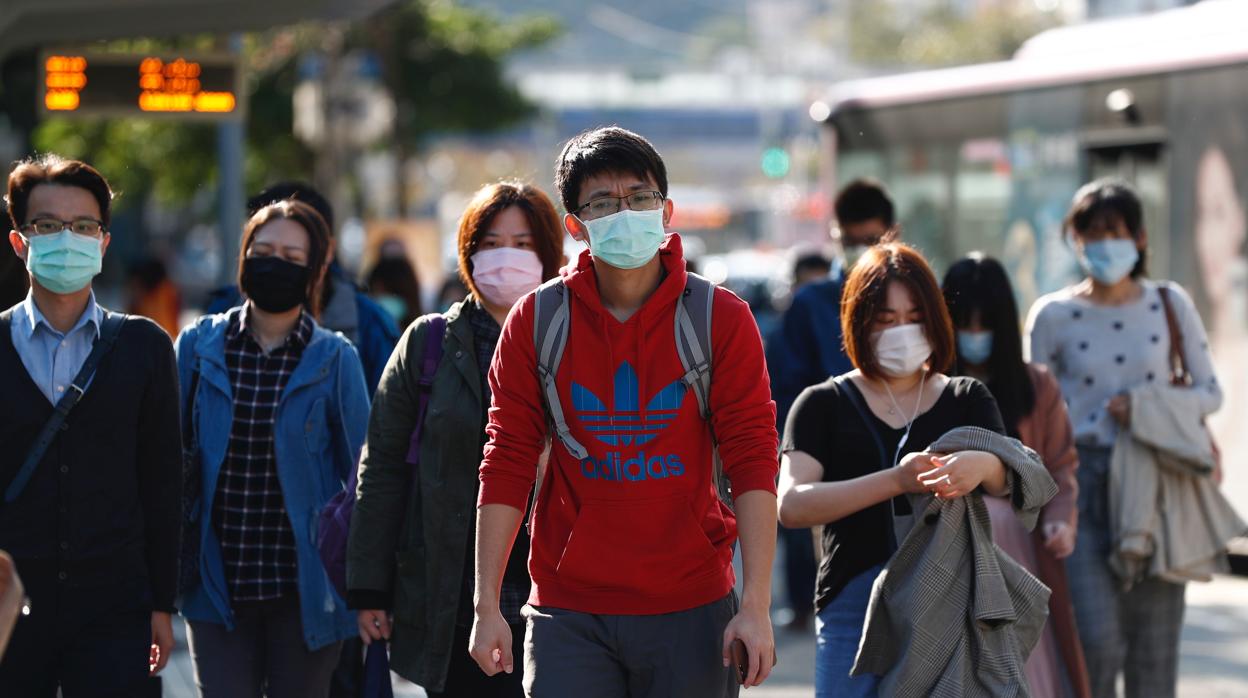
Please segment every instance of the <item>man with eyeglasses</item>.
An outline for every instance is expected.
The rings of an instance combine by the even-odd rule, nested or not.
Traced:
[[[112,192],[101,174],[85,163],[46,154],[20,162],[8,177],[9,243],[30,274],[30,292],[22,302],[0,313],[0,547],[11,555],[27,590],[29,613],[20,617],[0,666],[0,695],[39,698],[89,696],[141,696],[150,693],[174,646],[172,629],[180,520],[181,452],[177,380],[172,344],[165,332],[149,320],[111,313],[98,305],[91,286],[111,239],[108,230]]]
[[[746,304],[730,292],[687,277],[679,235],[665,232],[673,213],[664,163],[649,141],[622,128],[590,130],[568,141],[558,161],[555,180],[565,209],[564,228],[589,247],[554,280],[517,303],[507,321],[489,373],[492,398],[478,504],[474,626],[469,651],[487,674],[514,671],[510,630],[499,609],[499,582],[548,442],[551,448],[530,522],[532,591],[526,608],[525,690],[529,696],[737,696],[739,685],[761,685],[774,664],[774,643],[768,611],[776,526],[777,437],[760,336]],[[689,347],[677,347],[679,308],[699,288],[710,297],[700,308],[709,313],[710,389],[705,395],[681,364]],[[566,298],[567,323],[547,341],[563,343],[562,355],[545,384],[540,377],[536,336],[544,334],[536,307],[553,291]],[[714,464],[718,456],[730,485],[736,513],[719,499]],[[739,533],[745,578],[740,599],[735,595],[732,560]]]

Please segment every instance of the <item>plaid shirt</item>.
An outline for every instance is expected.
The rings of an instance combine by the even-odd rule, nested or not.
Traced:
[[[219,536],[228,586],[234,601],[274,600],[295,589],[297,582],[296,548],[277,472],[274,445],[275,414],[282,393],[312,335],[314,324],[307,312],[302,313],[297,326],[284,343],[266,355],[248,327],[246,304],[231,322],[226,333],[225,357],[234,397],[232,428],[213,506],[213,525]]]

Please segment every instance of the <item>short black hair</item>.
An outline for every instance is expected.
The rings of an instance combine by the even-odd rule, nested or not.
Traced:
[[[955,262],[947,271],[942,284],[943,293],[955,330],[967,328],[975,312],[979,312],[980,323],[993,334],[992,349],[986,367],[988,374],[988,387],[995,397],[1008,433],[1017,437],[1018,422],[1033,411],[1035,404],[1035,390],[1023,359],[1019,315],[1014,293],[1006,269],[995,259],[976,252]],[[967,372],[963,359],[959,352],[955,362],[955,371],[962,376]]]
[[[860,178],[852,181],[839,192],[834,201],[834,210],[838,224],[843,225],[863,222],[879,218],[887,228],[892,228],[895,223],[895,206],[881,182],[870,178]]]
[[[1137,193],[1126,181],[1115,178],[1102,178],[1086,184],[1077,191],[1065,220],[1066,229],[1078,236],[1099,228],[1113,228],[1119,221],[1125,226],[1133,240],[1138,244],[1144,232],[1142,205]],[[1130,274],[1131,278],[1138,278],[1146,274],[1146,253],[1141,253],[1137,262]]]
[[[793,279],[797,279],[804,272],[808,270],[820,270],[825,273],[831,270],[831,261],[825,254],[818,252],[807,252],[800,255],[795,259],[792,272]]]
[[[257,212],[270,204],[286,200],[295,200],[311,206],[319,214],[326,224],[332,238],[335,230],[334,212],[332,206],[326,197],[311,185],[301,181],[290,180],[274,183],[250,198],[247,202],[248,217],[254,216]]]
[[[668,186],[666,169],[662,159],[651,143],[642,136],[617,126],[608,126],[585,131],[570,139],[565,145],[556,163],[555,181],[562,205],[570,214],[577,210],[581,186],[588,177],[608,172],[626,172],[643,179],[652,178],[663,196],[667,198]]]
[[[114,195],[106,179],[93,167],[83,161],[65,158],[53,153],[43,153],[21,160],[9,174],[6,201],[10,219],[15,230],[20,230],[25,225],[30,194],[37,185],[44,184],[77,187],[88,191],[97,203],[104,229],[108,231],[111,220],[111,202]]]

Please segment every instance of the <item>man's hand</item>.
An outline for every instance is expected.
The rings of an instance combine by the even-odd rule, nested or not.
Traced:
[[[501,671],[510,674],[514,672],[514,659],[512,655],[512,639],[511,630],[498,608],[484,612],[479,610],[475,613],[469,648],[470,654],[487,676],[494,676]]]
[[[386,611],[379,609],[371,609],[369,610],[360,610],[357,615],[357,628],[361,639],[365,645],[369,645],[374,640],[389,640],[391,633],[390,621]]]
[[[730,647],[734,640],[739,639],[745,644],[749,658],[749,668],[743,677],[742,686],[746,688],[760,685],[768,678],[774,665],[775,647],[772,627],[767,607],[749,608],[744,606],[729,623],[725,629],[722,649],[724,666],[729,667],[732,662]]]
[[[7,645],[12,630],[20,614],[24,601],[24,588],[11,557],[5,551],[0,551],[0,656],[2,656]]]
[[[1069,524],[1063,521],[1046,522],[1043,526],[1044,544],[1046,549],[1058,559],[1064,559],[1074,552],[1076,537],[1076,532]]]
[[[173,633],[171,614],[154,610],[151,617],[152,643],[149,656],[149,675],[155,675],[165,668],[175,645]]]

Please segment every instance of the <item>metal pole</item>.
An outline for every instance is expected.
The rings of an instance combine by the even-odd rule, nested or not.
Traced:
[[[243,170],[245,121],[240,117],[221,122],[217,129],[217,143],[219,184],[218,199],[218,226],[221,252],[220,281],[223,285],[233,284],[236,277],[236,262],[244,218],[244,175]],[[237,55],[242,52],[242,34],[232,34],[228,40],[229,50]],[[244,93],[240,91],[240,100]]]

